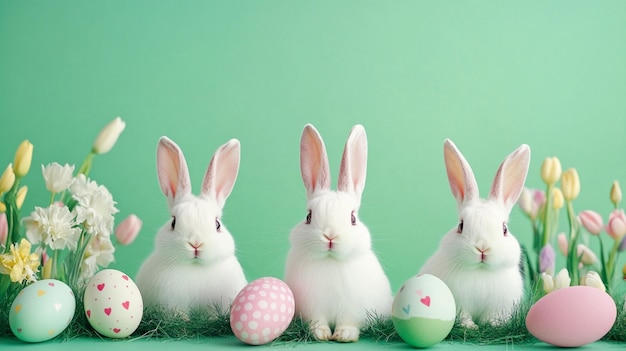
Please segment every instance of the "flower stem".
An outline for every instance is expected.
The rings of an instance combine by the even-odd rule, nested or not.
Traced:
[[[571,279],[571,285],[578,285],[579,283],[580,274],[578,268],[579,259],[577,251],[578,242],[579,225],[574,212],[573,205],[571,201],[566,201],[567,213],[568,218],[569,222],[570,231],[569,250],[567,260],[568,264],[567,264]]]
[[[611,282],[613,278],[617,255],[621,239],[617,239],[619,240],[614,240],[613,246],[610,252],[608,260],[606,266],[607,274],[606,272],[606,277],[605,286],[607,287],[607,291],[609,290],[610,282]]]
[[[16,201],[17,192],[19,187],[19,178],[16,178],[13,185],[9,191],[5,195],[4,200],[6,207],[6,215],[8,230],[8,234],[3,254],[4,253],[8,253],[10,249],[10,244],[18,242],[21,238],[20,231],[20,211],[17,206]]]
[[[91,169],[93,159],[96,154],[92,150],[87,156],[83,162],[83,163],[79,169],[77,174],[83,174],[87,177]]]

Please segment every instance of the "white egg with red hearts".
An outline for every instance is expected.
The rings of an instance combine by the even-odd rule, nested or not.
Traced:
[[[233,300],[230,313],[230,326],[235,336],[244,343],[252,345],[261,345],[266,344],[276,339],[287,329],[293,318],[295,311],[295,301],[292,292],[286,283],[276,278],[270,277],[264,277],[253,281],[244,287]]]
[[[139,327],[143,314],[143,301],[139,289],[130,277],[124,273],[113,269],[106,269],[97,273],[91,278],[86,286],[84,296],[84,308],[87,319],[91,326],[100,334],[112,338],[123,338],[129,336]]]
[[[74,294],[70,287],[61,281],[53,279],[45,279],[31,284],[22,289],[11,305],[9,313],[9,322],[11,330],[18,339],[27,342],[39,342],[51,339],[60,334],[71,322],[74,315],[76,303]]]
[[[404,341],[413,346],[423,348],[432,346],[440,342],[449,334],[454,324],[456,316],[456,304],[452,293],[446,284],[440,279],[433,275],[427,274],[421,274],[408,279],[399,290],[394,298],[392,309],[392,321],[398,334]]]

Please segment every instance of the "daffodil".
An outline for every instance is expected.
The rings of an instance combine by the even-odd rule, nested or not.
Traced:
[[[9,252],[5,254],[0,255],[0,274],[9,275],[12,282],[22,282],[24,281],[31,282],[35,281],[39,266],[39,255],[35,253],[31,253],[31,244],[27,239],[22,239],[19,244],[11,244]]]

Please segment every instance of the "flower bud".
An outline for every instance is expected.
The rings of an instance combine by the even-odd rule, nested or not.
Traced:
[[[591,265],[595,264],[598,260],[597,257],[593,251],[591,250],[586,246],[582,244],[578,244],[577,249],[577,254],[579,258],[580,256],[580,262],[585,265]]]
[[[561,176],[561,165],[559,159],[556,157],[550,157],[545,159],[542,165],[541,170],[541,177],[544,182],[548,185],[554,185],[558,181]]]
[[[552,204],[554,209],[557,210],[561,209],[564,205],[564,199],[562,191],[558,188],[553,188],[552,194],[553,200],[552,198],[553,202]]]
[[[554,272],[555,262],[555,252],[552,246],[548,243],[541,249],[539,257],[539,272],[545,272],[551,274]]]
[[[567,287],[570,285],[571,280],[569,276],[569,273],[566,268],[564,268],[560,270],[555,279],[555,289],[559,289]]]
[[[626,233],[626,215],[623,209],[617,209],[612,211],[609,217],[609,220],[607,224],[605,229],[608,234],[615,240],[621,240]]]
[[[563,172],[561,182],[561,187],[564,198],[568,201],[571,201],[577,198],[580,192],[580,183],[578,174],[575,168],[571,168]]]
[[[597,272],[593,271],[589,271],[585,276],[583,276],[583,285],[597,288],[603,291],[606,291],[606,288],[601,278]]]
[[[622,194],[620,186],[618,181],[616,179],[613,183],[610,194],[610,198],[615,207],[617,207],[621,201],[622,197]]]
[[[0,247],[5,247],[6,241],[7,241],[8,231],[8,224],[7,220],[6,213],[2,212],[1,214],[0,212]]]
[[[33,145],[28,140],[24,140],[18,147],[15,156],[13,165],[15,166],[13,170],[16,178],[20,178],[26,175],[30,168],[32,159],[33,149]]]
[[[115,231],[115,236],[118,242],[123,245],[128,245],[132,243],[138,234],[142,226],[142,222],[136,215],[132,214],[119,224]]]
[[[560,252],[566,257],[568,256],[568,249],[569,249],[568,245],[568,241],[566,236],[565,233],[559,233],[557,237],[557,241]]]
[[[530,217],[530,215],[532,211],[532,202],[533,202],[531,190],[525,187],[524,186],[518,200],[518,204],[523,212]]]
[[[544,272],[540,273],[540,278],[542,282],[542,286],[545,293],[549,293],[553,291],[555,287],[554,284],[554,280],[552,276]],[[625,275],[626,277],[626,272]]]
[[[109,152],[115,144],[119,136],[124,129],[125,128],[125,124],[120,117],[117,117],[101,130],[101,131],[94,142],[92,149],[93,152],[97,154],[103,154]]]
[[[28,187],[25,185],[18,190],[15,201],[16,201],[16,207],[20,210],[24,202],[26,195],[28,191]]]
[[[588,232],[593,235],[599,235],[603,228],[603,220],[600,214],[592,210],[586,210],[580,212],[578,216],[579,221]]]
[[[5,170],[0,178],[0,194],[4,193],[10,190],[13,185],[15,181],[15,175],[13,169],[12,164],[9,164]]]

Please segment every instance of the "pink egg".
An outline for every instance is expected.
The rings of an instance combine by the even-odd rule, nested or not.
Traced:
[[[549,293],[534,304],[530,309],[526,318],[526,327],[531,334],[541,341],[560,347],[578,347],[599,340],[610,330],[616,319],[617,311],[615,303],[611,296],[599,289],[586,286],[572,286]]]
[[[287,328],[293,319],[295,304],[292,292],[286,283],[276,278],[270,277],[262,277],[248,284],[239,292],[232,304],[230,314],[230,326],[235,336],[244,343],[255,345],[260,345],[268,343],[279,337]]]

